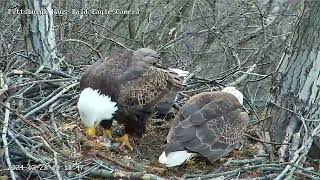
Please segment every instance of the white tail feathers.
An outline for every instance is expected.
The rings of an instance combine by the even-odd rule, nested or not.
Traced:
[[[159,160],[160,163],[163,164],[168,167],[172,167],[180,165],[186,161],[192,158],[195,154],[193,153],[189,153],[186,151],[177,151],[175,152],[170,152],[167,156],[165,152],[164,152],[160,155]]]

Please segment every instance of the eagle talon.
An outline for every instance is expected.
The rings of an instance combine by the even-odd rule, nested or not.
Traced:
[[[120,148],[121,148],[125,146],[127,146],[131,152],[132,150],[133,152],[133,147],[131,145],[129,141],[129,137],[128,134],[124,134],[123,136],[119,138],[115,138],[115,140],[119,143],[120,143],[119,149]]]

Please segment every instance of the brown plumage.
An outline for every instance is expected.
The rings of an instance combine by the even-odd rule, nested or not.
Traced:
[[[165,154],[167,155],[172,152],[183,151],[198,153],[212,161],[216,160],[233,150],[242,137],[247,126],[248,122],[248,114],[245,112],[241,112],[242,105],[238,98],[243,98],[242,94],[238,91],[241,94],[237,97],[229,92],[216,91],[218,92],[205,92],[194,96],[188,100],[184,106],[180,110],[178,114],[172,123],[167,139],[168,145],[165,150]],[[170,160],[164,159],[160,157],[159,161],[169,166],[180,165],[174,162],[170,165]]]
[[[168,119],[172,117],[173,115],[172,111],[171,113],[170,111],[175,102],[175,100],[177,96],[177,92],[173,92],[169,94],[168,94],[159,102],[155,108],[155,113],[156,111],[157,118],[164,118]]]
[[[170,111],[173,106],[175,102],[178,97],[178,92],[174,91],[171,92],[164,97],[162,99],[157,105],[155,108],[155,112],[157,116],[157,118],[159,118],[163,119],[163,118],[167,119],[171,119],[174,115],[172,111]],[[176,72],[180,78],[184,80],[189,74],[189,73],[190,72],[179,69],[169,69]]]
[[[157,64],[158,56],[156,52],[150,49],[143,48],[138,50],[133,53],[119,53],[111,56],[104,60],[98,61],[89,67],[82,76],[80,83],[81,90],[89,87],[93,89],[98,89],[103,94],[111,97],[111,100],[117,103],[118,110],[115,112],[114,117],[118,122],[125,125],[125,131],[127,134],[134,135],[141,137],[145,130],[146,121],[150,116],[155,105],[167,94],[173,91],[176,91],[182,88],[182,82],[175,73]],[[108,120],[106,127],[109,128],[111,120]],[[102,121],[102,125],[107,123]]]

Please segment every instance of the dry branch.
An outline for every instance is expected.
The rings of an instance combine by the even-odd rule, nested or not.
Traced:
[[[238,84],[246,79],[248,75],[254,71],[257,66],[255,63],[253,66],[249,68],[246,72],[243,72],[243,75],[233,82],[228,84],[228,86],[234,86],[238,85]]]
[[[308,137],[307,138],[306,141],[303,142],[299,149],[294,152],[294,155],[290,161],[290,164],[286,166],[286,167],[276,178],[276,180],[280,180],[281,179],[286,175],[288,171],[291,171],[289,175],[290,176],[293,174],[296,169],[296,167],[300,167],[301,164],[305,161],[305,157],[311,147],[313,140],[313,138],[318,132],[319,134],[320,124],[312,131],[311,135],[307,134],[304,135]],[[293,164],[296,166],[291,166],[291,164]],[[320,178],[320,176],[317,177]]]
[[[196,175],[187,175],[185,178],[189,180],[196,180],[199,178],[206,180],[204,179],[210,179],[220,177],[230,176],[235,175],[240,173],[244,173],[249,171],[251,170],[265,168],[272,168],[267,170],[273,170],[271,169],[279,170],[276,168],[282,167],[290,163],[286,162],[285,163],[275,164],[269,163],[271,164],[264,164],[248,166],[245,166],[241,168],[239,168],[235,170],[228,171],[219,173],[212,173],[205,175],[198,174]]]
[[[71,84],[65,87],[58,93],[50,99],[44,103],[40,105],[40,106],[32,110],[23,116],[23,118],[27,118],[41,109],[47,106],[55,101],[63,94],[68,91],[72,88],[78,85],[80,83],[75,83]]]
[[[3,121],[2,137],[2,141],[5,153],[5,158],[10,174],[12,179],[15,180],[16,180],[16,175],[13,168],[12,163],[10,159],[10,155],[8,147],[7,137],[8,127],[9,125],[10,111],[7,109],[6,108],[4,122]],[[6,106],[10,107],[10,105],[7,101]]]
[[[164,178],[151,174],[150,174],[143,172],[136,172],[118,171],[117,171],[99,170],[101,169],[97,170],[91,170],[89,174],[88,175],[92,177],[96,177],[110,179],[140,179],[157,180],[164,180]]]

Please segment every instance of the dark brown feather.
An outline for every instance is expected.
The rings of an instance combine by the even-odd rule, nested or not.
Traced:
[[[175,102],[176,96],[177,96],[177,92],[172,92],[163,97],[162,99],[157,105],[154,109],[157,115],[160,119],[171,117],[172,117],[173,112],[172,114],[170,111]]]
[[[126,129],[126,133],[135,134],[141,136],[145,129],[145,121],[149,118],[154,107],[165,95],[173,91],[179,91],[182,87],[182,80],[178,78],[176,74],[163,67],[158,67],[154,66],[157,60],[153,57],[145,57],[141,55],[134,55],[131,53],[118,53],[120,54],[115,54],[104,60],[99,61],[89,67],[83,75],[80,82],[80,88],[83,89],[89,87],[100,90],[104,94],[110,96],[113,101],[117,102],[118,110],[115,115],[115,119],[120,123],[124,124]]]
[[[167,142],[170,144],[165,151],[168,153],[182,148],[199,153],[211,160],[215,160],[230,152],[235,147],[242,137],[244,132],[246,129],[248,121],[248,117],[247,113],[241,111],[241,105],[236,97],[229,93],[223,92],[206,92],[193,96],[180,110],[178,115],[172,123],[171,128],[167,137]]]

